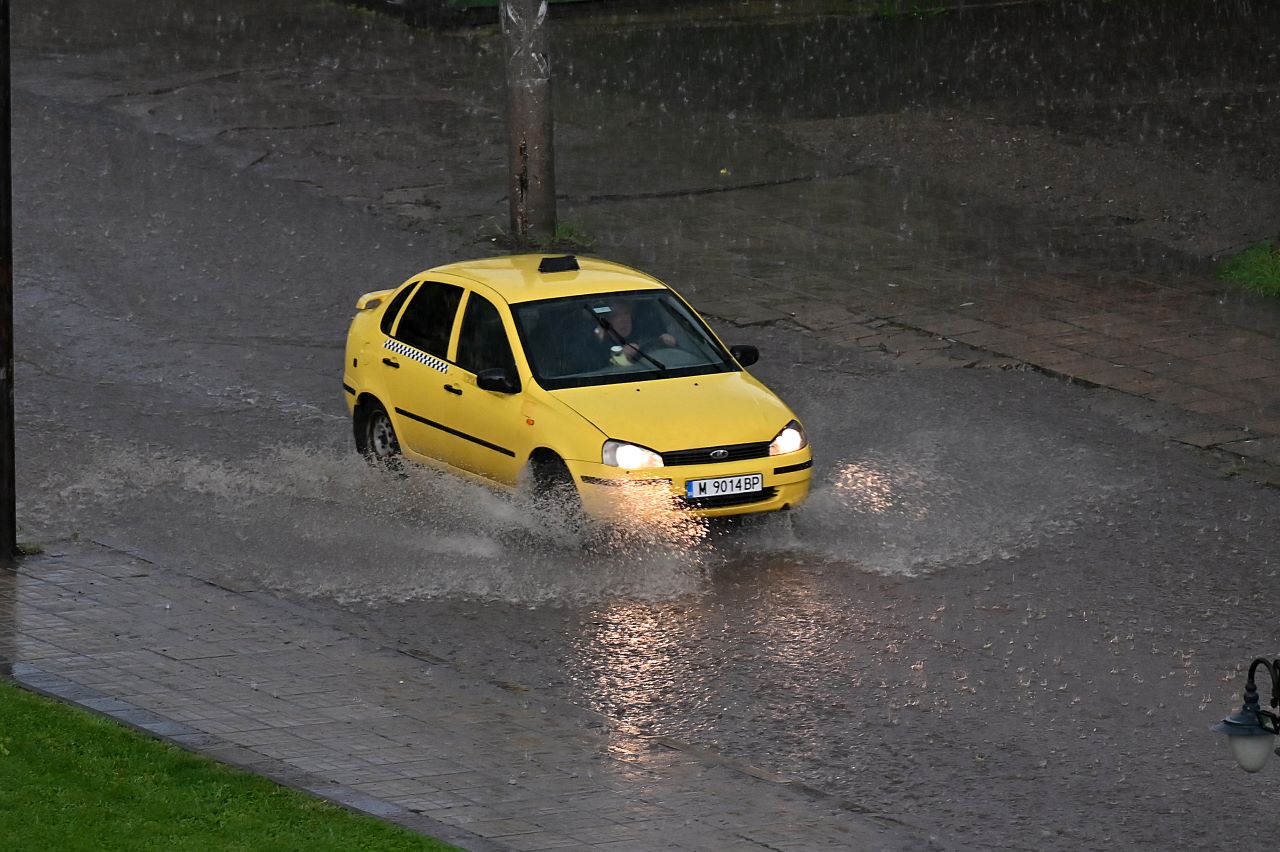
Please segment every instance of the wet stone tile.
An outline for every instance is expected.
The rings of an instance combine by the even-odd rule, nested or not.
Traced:
[[[589,850],[591,847],[575,839],[554,833],[544,832],[535,832],[517,836],[503,837],[504,844],[517,852],[542,852],[542,850],[559,850],[559,852],[573,852],[573,850]]]
[[[1242,400],[1230,397],[1209,396],[1181,404],[1188,410],[1199,413],[1218,415],[1233,421],[1242,419],[1247,410],[1242,407]]]
[[[1280,438],[1269,437],[1255,440],[1237,442],[1230,445],[1231,452],[1272,464],[1280,465]]]

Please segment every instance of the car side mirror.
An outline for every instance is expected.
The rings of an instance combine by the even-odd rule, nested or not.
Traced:
[[[755,345],[734,345],[730,347],[730,353],[738,362],[744,368],[755,364],[759,359],[759,350]]]
[[[476,384],[480,389],[504,394],[514,394],[520,390],[519,384],[510,371],[503,368],[490,368],[479,371],[476,378]]]

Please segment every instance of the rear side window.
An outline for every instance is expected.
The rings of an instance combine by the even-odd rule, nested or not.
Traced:
[[[404,287],[396,294],[383,312],[380,327],[383,334],[390,335],[397,315],[406,300],[416,287],[416,283]]]
[[[458,346],[456,363],[464,369],[477,374],[485,369],[500,368],[508,370],[511,376],[515,376],[515,365],[509,340],[497,308],[485,298],[474,292],[470,296],[464,311]]]
[[[408,303],[395,330],[395,338],[413,347],[446,358],[451,331],[463,291],[459,286],[427,281],[422,283]]]

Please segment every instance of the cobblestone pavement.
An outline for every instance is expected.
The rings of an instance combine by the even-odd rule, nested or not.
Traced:
[[[17,683],[84,707],[211,757],[473,850],[654,850],[771,849],[776,850],[949,848],[917,825],[863,812],[814,791],[666,738],[643,737],[572,705],[544,701],[473,679],[428,658],[394,651],[317,624],[269,594],[222,589],[106,547],[27,558],[17,573],[0,571],[0,661]]]
[[[113,550],[88,548],[26,559],[17,575],[0,574],[0,651],[19,683],[102,712],[207,754],[474,849],[869,849],[943,846],[920,820],[871,815],[763,773],[669,741],[642,738],[572,706],[554,706],[316,625],[272,596],[211,586]],[[925,181],[877,170],[832,174],[794,148],[778,149],[783,132],[699,115],[700,131],[677,156],[640,157],[671,142],[671,121],[642,122],[627,114],[584,109],[561,119],[558,142],[564,163],[596,162],[601,135],[619,140],[620,159],[563,173],[564,213],[597,237],[593,251],[667,275],[708,314],[738,325],[779,324],[916,369],[1027,368],[1100,387],[1175,414],[1163,420],[1168,439],[1231,453],[1275,485],[1280,455],[1280,305],[1232,292],[1193,264],[1146,264],[1136,273],[1120,261],[1126,246],[1110,243],[1110,257],[1074,258],[1042,248],[1062,240],[1061,223],[1023,220],[1006,210],[959,203]],[[221,0],[179,14],[158,3],[155,21],[108,1],[73,13],[51,3],[17,10],[14,86],[24,94],[115,112],[223,159],[231,171],[269,181],[295,181],[375,215],[401,219],[443,254],[424,265],[473,253],[503,218],[499,91],[473,58],[497,64],[492,33],[458,37],[419,33],[341,5]],[[403,117],[426,114],[430,122],[406,128]],[[730,154],[741,170],[720,166]]]

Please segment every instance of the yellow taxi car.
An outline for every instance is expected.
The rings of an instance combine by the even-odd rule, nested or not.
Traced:
[[[656,278],[620,264],[574,256],[516,255],[456,263],[422,271],[397,287],[361,295],[347,338],[343,386],[359,452],[389,462],[403,456],[513,488],[527,482],[539,493],[576,494],[587,514],[607,518],[618,514],[623,492],[655,494],[700,516],[724,516],[787,509],[802,502],[809,491],[812,457],[804,429],[786,405],[744,369],[759,358],[755,346],[726,347],[682,298]]]

